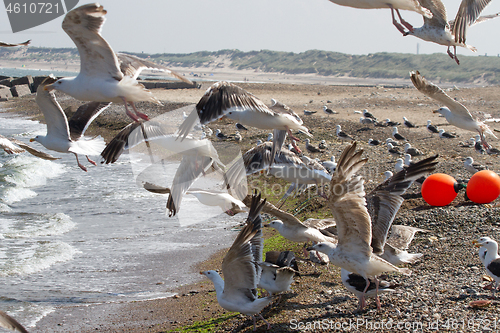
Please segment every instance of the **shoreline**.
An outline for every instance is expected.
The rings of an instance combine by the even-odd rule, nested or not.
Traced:
[[[355,313],[357,298],[345,290],[340,281],[338,268],[312,265],[308,262],[299,262],[303,276],[292,285],[292,292],[284,294],[282,302],[265,309],[262,315],[271,323],[273,332],[290,332],[292,320],[307,322],[326,319],[338,323],[361,320],[377,322],[389,319],[402,322],[419,322],[428,327],[433,321],[464,318],[497,320],[500,303],[496,301],[482,311],[468,307],[469,301],[488,298],[490,292],[482,290],[481,275],[486,274],[477,255],[477,250],[469,243],[484,234],[500,240],[500,209],[465,202],[462,192],[449,207],[430,207],[418,196],[419,188],[412,188],[394,222],[430,230],[430,234],[417,234],[409,252],[424,253],[423,260],[409,267],[414,273],[409,277],[391,274],[388,279],[401,285],[394,294],[382,296],[382,311],[376,311],[373,302],[369,300],[367,311]],[[333,131],[336,124],[341,124],[343,130],[356,136],[369,161],[365,167],[366,193],[381,180],[380,172],[394,167],[394,159],[387,154],[385,147],[372,147],[367,145],[368,138],[384,139],[390,135],[390,129],[359,124],[359,114],[352,112],[366,108],[381,119],[390,118],[401,122],[403,114],[421,126],[415,130],[399,129],[412,144],[425,152],[426,156],[440,153],[438,172],[452,174],[457,180],[470,177],[463,167],[463,158],[468,155],[498,173],[500,169],[498,156],[476,154],[473,149],[459,148],[458,142],[469,138],[473,134],[448,125],[444,120],[431,112],[437,105],[412,88],[386,88],[378,86],[333,86],[272,83],[241,83],[240,86],[257,96],[267,104],[272,97],[287,104],[299,114],[307,127],[314,130],[313,145],[325,138],[330,146],[326,152],[315,156],[325,160],[332,155],[338,157],[345,144],[338,142]],[[245,316],[232,314],[222,309],[218,304],[210,281],[202,278],[199,282],[175,288],[180,296],[149,301],[79,306],[60,314],[52,313],[40,320],[33,332],[154,332],[174,332],[204,330],[220,332],[251,332],[251,319]],[[455,89],[449,93],[473,110],[483,110],[500,117],[500,87]],[[210,83],[204,81],[201,89],[154,90],[155,96],[166,103],[164,108],[143,102],[139,107],[152,117],[170,108],[196,103]],[[89,131],[94,136],[100,130],[109,134],[129,122],[121,105],[116,105]],[[26,116],[41,117],[32,95],[0,103],[0,106],[10,105]],[[459,135],[457,139],[445,140],[430,136],[423,125],[428,118],[440,126]],[[301,220],[328,214],[324,199],[314,198],[299,216]],[[264,238],[278,248],[294,250],[300,257],[302,244],[281,243],[273,230],[266,230]],[[226,250],[221,250],[208,260],[193,266],[193,271],[219,268]],[[245,132],[241,150],[246,151],[257,139],[267,138],[267,131],[252,130]],[[234,121],[220,120],[210,126],[214,131],[217,127],[227,134],[234,133]],[[80,103],[58,94],[58,99],[64,109],[76,106]],[[322,105],[328,105],[340,113],[329,117],[321,111]],[[286,203],[289,210],[304,200],[303,196]],[[302,110],[308,108],[319,112],[312,116],[303,116]],[[257,321],[258,332],[264,332],[265,325]],[[360,332],[372,331],[361,326]],[[269,197],[273,202],[280,196]],[[499,145],[497,140],[492,140],[491,144]]]

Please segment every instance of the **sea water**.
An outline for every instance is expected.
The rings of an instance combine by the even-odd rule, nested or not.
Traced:
[[[128,156],[124,154],[116,164],[91,166],[82,155],[79,160],[88,166],[88,172],[83,171],[77,166],[74,154],[50,153],[62,159],[51,161],[42,160],[26,153],[11,156],[0,150],[0,309],[9,313],[29,328],[33,328],[40,319],[62,307],[102,303],[144,300],[171,296],[170,290],[176,286],[192,282],[200,278],[192,266],[198,261],[202,261],[219,249],[230,246],[236,233],[230,228],[245,219],[242,214],[232,217],[222,214],[220,208],[203,206],[192,195],[184,197],[178,216],[170,218],[165,215],[166,197],[148,192],[137,186]],[[45,126],[33,121],[13,116],[0,110],[0,134],[14,137],[27,143],[34,135],[45,134]],[[32,147],[48,152],[38,143],[32,142]]]

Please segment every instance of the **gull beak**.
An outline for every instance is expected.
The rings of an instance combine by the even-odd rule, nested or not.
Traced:
[[[50,85],[45,85],[43,89],[46,91],[50,91],[56,88],[53,87],[53,84],[48,84]]]
[[[263,227],[269,227],[269,224],[264,224]]]
[[[28,141],[33,142],[35,141],[35,138],[32,138]]]
[[[439,110],[433,110],[433,113],[439,113]]]
[[[308,247],[307,249],[306,247],[306,251],[311,251],[316,250],[312,247]]]
[[[204,275],[203,271],[200,271],[199,273],[200,275]]]
[[[482,246],[477,240],[473,240],[472,243],[475,247],[479,247],[478,248]]]

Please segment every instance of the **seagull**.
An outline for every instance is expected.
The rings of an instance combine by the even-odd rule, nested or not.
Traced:
[[[393,127],[392,135],[394,139],[401,141],[406,141],[406,137],[405,139],[401,134],[398,133],[398,129],[397,127]]]
[[[221,81],[210,86],[197,104],[194,111],[190,115],[181,125],[179,129],[179,136],[183,138],[190,132],[198,120],[203,125],[221,118],[225,116],[247,126],[251,126],[261,129],[270,129],[274,130],[273,148],[273,153],[278,152],[283,145],[287,134],[292,138],[292,144],[300,153],[300,149],[296,145],[295,141],[300,140],[292,135],[292,130],[299,130],[308,136],[312,137],[307,128],[303,126],[303,122],[297,114],[286,105],[273,99],[272,100],[272,105],[269,107],[252,94],[233,84],[225,81]]]
[[[231,216],[238,214],[238,213],[247,211],[246,206],[242,201],[235,198],[230,194],[226,192],[199,189],[191,188],[185,193],[193,195],[203,204],[209,206],[218,206],[226,213]]]
[[[363,297],[368,298],[378,297],[379,294],[384,293],[391,293],[395,291],[393,285],[386,281],[380,280],[377,288],[375,281],[373,279],[369,279],[369,286],[365,293],[363,293],[366,287],[367,281],[361,276],[357,274],[350,272],[341,267],[341,279],[343,284],[347,290],[355,294],[358,298],[358,310],[362,310],[361,306]]]
[[[290,290],[290,285],[294,282],[294,277],[297,271],[292,268],[287,266],[281,267],[275,264],[270,263],[266,262],[260,262],[259,265],[262,271],[258,287],[266,290],[271,295],[276,295],[274,294],[285,292]]]
[[[0,47],[13,47],[22,46],[26,46],[30,44],[31,40],[28,40],[22,43],[17,43],[11,44],[13,43],[9,43],[1,42],[0,40]]]
[[[336,128],[336,132],[337,138],[339,138],[341,140],[353,141],[355,139],[349,135],[341,130],[341,125],[337,125]]]
[[[332,263],[348,271],[362,276],[367,282],[363,292],[360,308],[364,306],[366,293],[370,284],[369,278],[374,278],[377,290],[379,282],[375,277],[385,272],[400,272],[408,275],[409,270],[405,268],[398,268],[375,254],[384,251],[378,248],[385,243],[387,231],[384,233],[380,231],[387,228],[388,224],[392,223],[392,219],[373,231],[375,236],[381,232],[382,239],[372,241],[372,222],[366,204],[363,186],[363,179],[359,176],[353,177],[368,160],[361,157],[363,150],[356,152],[356,142],[345,148],[339,160],[338,165],[330,185],[330,195],[327,201],[337,225],[338,235],[338,244],[328,243],[318,243],[311,248],[327,254]],[[377,297],[377,308],[380,308],[380,302]]]
[[[235,125],[238,130],[248,130],[245,126],[239,123],[236,123]]]
[[[331,173],[333,173],[337,165],[337,163],[335,163],[335,156],[332,155],[329,161],[324,161],[320,163]]]
[[[316,153],[321,152],[321,150],[310,143],[310,142],[309,138],[306,138],[305,143],[306,150],[310,153]]]
[[[396,140],[395,142],[392,138],[387,138],[386,140],[386,144],[391,143],[394,147],[399,146],[399,144]]]
[[[365,118],[369,118],[375,121],[378,119],[371,113],[366,109],[365,108],[362,112],[362,113]]]
[[[404,156],[404,166],[407,167],[408,167],[413,164],[412,160],[412,156],[409,154],[405,153]]]
[[[367,125],[370,124],[374,124],[375,121],[373,119],[369,118],[360,117],[360,123],[363,124]]]
[[[418,232],[430,232],[427,230],[409,226],[399,225],[393,225],[391,228],[391,233],[384,247],[384,253],[380,255],[381,257],[394,265],[408,264],[414,263],[424,255],[420,253],[408,253],[407,250],[417,231]],[[428,168],[430,163],[426,168]]]
[[[242,141],[242,137],[239,131],[236,131],[233,137],[234,140],[238,142],[241,142]]]
[[[304,115],[312,115],[318,112],[316,111],[304,110],[303,113],[304,111]]]
[[[485,170],[486,168],[486,167],[478,163],[474,163],[474,161],[472,157],[467,157],[464,161],[464,166],[467,171],[472,174],[474,174],[478,172],[478,171]]]
[[[335,114],[338,113],[329,108],[325,105],[324,107],[323,105],[323,111],[330,116],[331,114]]]
[[[384,8],[391,8],[392,22],[393,24],[404,36],[406,33],[405,27],[411,31],[413,30],[412,25],[403,19],[400,14],[399,10],[407,10],[416,12],[428,18],[432,18],[432,14],[430,10],[421,6],[419,2],[415,0],[388,0],[384,1],[378,0],[362,0],[364,1],[356,0],[347,1],[343,0],[329,0],[332,2],[343,6],[347,6],[355,8],[369,9]],[[400,23],[395,19],[394,11],[397,14],[400,21]]]
[[[447,53],[458,65],[460,64],[456,54],[456,47],[458,46],[466,48],[476,53],[476,48],[465,43],[466,38],[467,29],[475,24],[500,16],[500,13],[492,15],[478,17],[482,10],[489,4],[491,0],[462,0],[461,4],[454,20],[448,21],[446,9],[441,0],[419,0],[420,4],[428,9],[432,12],[432,17],[423,17],[424,21],[424,25],[407,32],[403,35],[412,35],[423,40],[433,42],[442,45],[447,46]],[[450,52],[450,47],[454,47],[454,52]]]
[[[17,331],[23,333],[28,333],[28,331],[24,328],[25,327],[16,320],[4,312],[0,310],[0,327],[11,330],[12,331]]]
[[[132,55],[115,53],[109,44],[100,34],[107,12],[98,2],[78,7],[68,12],[63,20],[62,27],[76,45],[80,56],[80,73],[75,77],[66,77],[58,80],[52,84],[45,87],[46,90],[59,90],[79,100],[86,101],[124,103],[127,115],[135,121],[141,119],[148,120],[148,116],[138,111],[134,103],[140,101],[149,101],[161,105],[151,92],[135,80],[142,70],[147,68],[163,71],[185,82],[193,84],[189,80],[165,67]],[[127,104],[131,105],[134,111],[133,113],[128,109]]]
[[[388,180],[389,178],[393,177],[393,173],[390,171],[386,171],[383,173],[384,177],[384,182]]]
[[[18,140],[13,138],[9,139],[0,134],[0,147],[8,154],[18,154],[27,151],[31,154],[37,157],[47,160],[55,160],[60,159],[51,155],[38,150]]]
[[[427,120],[427,124],[426,127],[428,131],[432,134],[436,134],[439,133],[439,129],[434,125],[433,126],[431,120]]]
[[[321,140],[318,146],[318,148],[323,149],[323,150],[328,148],[328,146],[326,142],[326,140]]]
[[[450,124],[463,129],[479,133],[484,146],[485,144],[484,133],[487,133],[497,138],[486,124],[475,116],[474,118],[466,107],[449,96],[440,88],[422,77],[418,71],[410,72],[411,79],[415,87],[421,92],[431,98],[445,105],[445,107],[442,107],[435,111],[443,115]]]
[[[368,141],[368,144],[372,146],[376,146],[380,145],[380,141],[375,139],[371,139],[371,137]]]
[[[385,126],[393,127],[396,126],[400,125],[400,123],[395,121],[391,121],[388,117],[386,120],[385,118]]]
[[[477,153],[478,152],[479,154],[483,154],[487,151],[485,150],[480,137],[481,136],[477,135],[476,134],[474,147]]]
[[[222,265],[222,272],[224,279],[215,271],[211,270],[200,272],[212,281],[216,290],[217,300],[220,306],[229,311],[234,312],[238,312],[252,317],[255,332],[256,328],[256,322],[255,315],[258,315],[267,325],[267,329],[270,330],[270,324],[264,319],[260,313],[272,300],[272,297],[257,298],[257,286],[259,282],[261,274],[261,270],[257,263],[262,262],[262,255],[263,243],[261,226],[262,222],[260,212],[266,201],[261,202],[259,194],[252,197],[252,202],[246,225],[239,233],[223,260]]]
[[[439,132],[439,137],[442,138],[456,138],[456,135],[450,134],[452,133],[447,132],[443,129],[440,129]]]
[[[72,117],[68,120],[63,110],[57,101],[53,92],[45,89],[46,86],[56,82],[56,78],[50,75],[41,83],[37,90],[36,101],[44,116],[45,121],[47,125],[47,133],[45,136],[39,135],[34,138],[30,139],[30,142],[36,141],[48,149],[63,153],[74,153],[78,165],[84,172],[88,169],[80,163],[78,158],[78,154],[83,154],[91,164],[96,165],[96,163],[87,156],[90,155],[99,155],[105,147],[104,140],[99,136],[92,139],[83,136],[90,123],[103,111],[111,104],[108,103],[91,102],[80,106]]]
[[[412,148],[410,143],[405,143],[404,148],[405,153],[406,153],[412,156],[419,156],[424,154],[416,148],[413,147]]]
[[[403,117],[404,122],[404,126],[406,126],[408,128],[415,128],[416,126],[412,123],[405,117]]]
[[[394,147],[392,143],[387,143],[388,151],[393,157],[400,157],[401,153],[397,147]]]
[[[484,248],[486,252],[484,259],[485,260],[481,259],[488,273],[495,281],[495,285],[492,289],[492,297],[494,297],[497,288],[500,281],[500,257],[498,254],[498,243],[494,240],[488,237],[482,237],[477,240],[473,241],[476,247]]]
[[[398,158],[396,161],[395,167],[395,171],[398,172],[402,171],[403,170],[405,165],[404,164],[404,160],[402,158]]]
[[[216,129],[216,130],[215,134],[218,139],[221,140],[226,140],[228,139],[228,135],[227,137],[226,135],[222,133],[220,129]]]

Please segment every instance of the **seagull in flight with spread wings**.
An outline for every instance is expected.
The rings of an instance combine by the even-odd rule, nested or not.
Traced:
[[[259,315],[262,320],[267,323],[267,329],[270,329],[270,325],[259,312],[272,301],[273,297],[268,297],[258,298],[257,293],[257,287],[260,280],[261,273],[261,269],[258,264],[262,261],[263,248],[262,229],[262,221],[260,212],[266,200],[261,201],[261,196],[255,194],[252,198],[252,202],[245,227],[239,233],[223,260],[222,265],[222,272],[224,279],[215,271],[211,270],[200,272],[210,279],[214,284],[219,305],[229,311],[238,312],[252,317],[255,331],[256,323],[255,315]]]
[[[415,87],[422,93],[444,105],[446,105],[433,112],[442,114],[450,124],[463,129],[471,131],[478,132],[484,145],[486,146],[486,142],[484,138],[484,133],[487,133],[497,138],[486,123],[487,119],[481,120],[477,117],[472,115],[464,105],[452,98],[447,94],[441,88],[425,79],[418,71],[411,71],[410,74],[411,79]]]
[[[101,31],[107,11],[97,3],[83,5],[67,13],[61,26],[78,48],[80,59],[80,73],[75,77],[66,77],[58,80],[52,84],[45,87],[47,90],[56,89],[68,94],[77,99],[87,101],[124,103],[127,115],[137,122],[140,118],[148,120],[147,115],[138,111],[134,103],[140,101],[148,101],[162,105],[151,92],[135,80],[143,69],[153,69],[165,72],[187,83],[192,83],[191,81],[165,67],[135,56],[121,53],[115,53],[109,44],[101,35]],[[131,104],[134,112],[130,111],[126,104]]]
[[[478,17],[481,12],[492,0],[462,0],[461,4],[454,20],[448,21],[445,7],[441,0],[419,0],[420,4],[432,12],[432,17],[423,16],[424,22],[423,26],[406,32],[404,35],[413,35],[421,39],[442,45],[447,46],[447,54],[458,64],[460,64],[456,54],[456,47],[458,46],[466,48],[476,53],[476,48],[465,43],[467,30],[472,25],[494,18],[498,17],[500,13]],[[454,52],[450,52],[450,47],[454,47]]]

